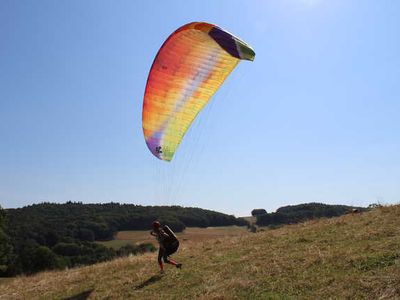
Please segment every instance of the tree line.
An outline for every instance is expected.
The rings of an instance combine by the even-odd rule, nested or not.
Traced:
[[[268,213],[263,209],[254,209],[251,214],[257,218],[256,224],[260,226],[273,226],[287,224],[292,224],[301,222],[312,219],[324,217],[328,218],[342,215],[354,211],[361,212],[367,210],[367,208],[342,205],[331,205],[320,203],[308,203],[306,204],[292,205],[281,207],[272,213]]]
[[[23,273],[29,274],[44,270],[71,267],[91,264],[112,259],[119,256],[142,253],[148,251],[155,251],[153,244],[127,245],[117,250],[103,246],[95,241],[103,241],[112,240],[118,231],[127,230],[149,230],[153,221],[157,219],[162,223],[166,223],[176,232],[183,231],[187,226],[194,227],[223,226],[237,225],[242,226],[247,225],[246,221],[233,216],[198,208],[189,208],[177,206],[145,206],[129,204],[110,203],[102,204],[86,204],[70,201],[64,204],[50,203],[41,203],[15,209],[0,209],[0,276],[12,276]]]

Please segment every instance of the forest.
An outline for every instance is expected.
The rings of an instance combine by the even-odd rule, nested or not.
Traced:
[[[325,217],[327,218],[339,216],[351,212],[361,212],[367,210],[367,208],[342,205],[331,205],[320,203],[308,203],[304,204],[284,206],[277,209],[276,212],[268,213],[263,209],[254,209],[251,214],[257,218],[256,224],[259,226],[277,226],[285,224],[293,224],[312,219]]]
[[[156,220],[167,224],[176,232],[184,231],[185,226],[198,227],[239,225],[243,226],[248,224],[245,220],[229,215],[199,208],[189,208],[177,206],[145,206],[129,204],[110,203],[102,204],[86,204],[70,201],[64,204],[48,203],[41,203],[15,209],[0,209],[0,276],[12,276],[23,273],[29,274],[44,270],[71,267],[91,264],[112,259],[116,257],[156,250],[152,244],[128,245],[116,250],[100,245],[96,241],[112,240],[117,232],[123,230],[150,230],[152,222]]]

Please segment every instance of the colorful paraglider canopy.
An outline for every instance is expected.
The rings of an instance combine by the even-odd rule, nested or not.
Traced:
[[[255,53],[251,47],[238,38],[214,25],[201,22],[194,22],[181,27],[171,34],[161,47],[156,56],[150,70],[144,96],[142,116],[142,125],[146,144],[153,155],[162,160],[170,161],[186,132],[197,115],[207,103],[240,60],[254,60]]]

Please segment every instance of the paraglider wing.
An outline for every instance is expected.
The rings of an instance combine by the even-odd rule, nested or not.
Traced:
[[[194,22],[183,26],[170,35],[161,47],[155,58],[148,77],[144,96],[142,116],[142,125],[146,144],[153,155],[162,160],[170,161],[186,132],[197,115],[206,104],[241,59],[248,60],[254,60],[255,54],[251,47],[236,37],[214,25],[200,22]]]

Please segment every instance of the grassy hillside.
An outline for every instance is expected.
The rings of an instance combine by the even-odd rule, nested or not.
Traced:
[[[40,273],[31,277],[21,277],[0,282],[0,299],[59,299],[80,295],[82,300],[87,296],[91,299],[291,299],[325,299],[330,298],[345,299],[396,299],[400,298],[400,206],[392,206],[373,210],[369,212],[287,226],[274,230],[267,230],[259,233],[219,238],[208,241],[184,241],[180,250],[174,257],[185,265],[181,271],[166,265],[166,275],[157,275],[156,254],[152,254],[115,260],[110,262],[64,271]]]

